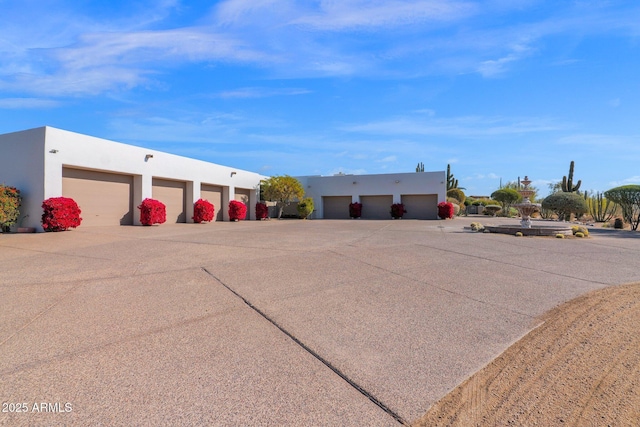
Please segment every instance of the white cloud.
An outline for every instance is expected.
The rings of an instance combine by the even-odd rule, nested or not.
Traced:
[[[36,98],[5,98],[0,100],[0,109],[45,109],[54,108],[62,104],[57,101],[53,100]]]
[[[234,90],[224,91],[215,95],[216,97],[225,98],[262,98],[276,96],[283,96],[300,95],[312,93],[310,90],[299,88],[279,88],[257,87],[248,87],[244,88],[239,88]]]
[[[612,181],[608,183],[613,187],[631,184],[640,184],[640,175],[635,175],[637,176],[632,176],[628,178],[618,181]]]

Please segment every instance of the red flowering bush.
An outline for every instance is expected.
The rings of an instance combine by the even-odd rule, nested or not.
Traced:
[[[354,202],[356,203],[350,203],[349,206],[349,216],[352,218],[359,218],[361,217],[362,209],[362,204],[358,202]]]
[[[454,217],[454,207],[452,203],[448,202],[442,202],[437,205],[438,211],[438,216],[442,219],[450,219]]]
[[[82,218],[80,217],[81,211],[77,204],[72,198],[60,197],[45,199],[42,204],[44,212],[42,216],[42,226],[45,231],[64,231],[70,228],[76,228],[81,224]]]
[[[266,204],[264,203],[258,202],[255,207],[256,219],[259,220],[267,219],[269,216],[268,208]]]
[[[229,208],[228,213],[231,221],[244,220],[246,216],[247,209],[245,204],[239,201],[233,200],[229,204]]]
[[[396,203],[391,205],[391,209],[390,213],[393,218],[402,218],[403,214],[407,212],[404,208],[404,205],[401,203]]]
[[[142,202],[138,207],[140,210],[140,221],[142,225],[149,226],[155,224],[161,224],[166,222],[166,206],[161,202],[157,200],[149,198],[145,198]]]
[[[0,229],[3,231],[9,231],[10,226],[14,225],[18,219],[19,215],[19,209],[21,201],[20,191],[14,187],[2,185],[0,185]]]
[[[215,213],[214,205],[206,200],[200,199],[195,202],[194,207],[194,214],[192,218],[195,223],[209,222],[214,219],[214,211]]]

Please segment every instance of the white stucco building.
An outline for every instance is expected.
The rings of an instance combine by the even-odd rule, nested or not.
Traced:
[[[228,204],[230,200],[241,200],[247,205],[248,218],[254,218],[260,180],[266,178],[256,173],[93,137],[49,127],[42,127],[28,130],[0,135],[0,183],[15,186],[21,191],[23,198],[21,213],[23,227],[34,227],[41,231],[42,200],[62,196],[73,198],[81,208],[82,226],[103,225],[140,225],[138,204],[146,197],[161,200],[167,207],[167,222],[192,222],[194,202],[203,197],[214,204],[217,220],[228,219]]]
[[[403,203],[407,212],[403,217],[409,219],[437,219],[437,204],[442,201],[446,201],[446,175],[444,171],[436,172],[423,172],[365,175],[303,176],[295,177],[303,184],[307,197],[313,198],[315,210],[312,218],[335,219],[342,219],[349,218],[349,204],[353,202],[362,203],[362,219],[390,219],[390,206],[395,203]]]

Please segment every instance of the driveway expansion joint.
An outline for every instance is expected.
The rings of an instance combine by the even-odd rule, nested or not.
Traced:
[[[295,343],[305,351],[323,364],[345,381],[352,387],[393,418],[401,425],[406,426],[411,425],[398,414],[361,386],[354,381],[323,357],[301,341],[291,333],[248,300],[233,289],[204,267],[201,267],[203,271],[214,279],[233,294],[244,302],[250,308],[263,318],[274,326],[288,337]]]

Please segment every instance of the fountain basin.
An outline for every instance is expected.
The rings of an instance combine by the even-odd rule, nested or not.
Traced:
[[[508,234],[515,235],[517,232],[521,232],[523,236],[554,236],[558,234],[562,234],[570,236],[574,234],[573,233],[571,226],[565,225],[532,225],[531,228],[525,228],[519,225],[499,225],[497,226],[485,226],[485,229],[492,233]]]

